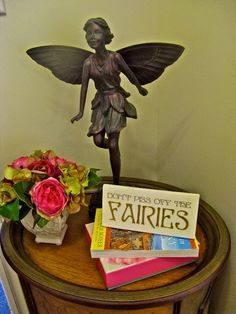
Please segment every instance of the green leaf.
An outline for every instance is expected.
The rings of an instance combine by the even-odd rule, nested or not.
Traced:
[[[34,208],[33,204],[31,202],[29,195],[28,195],[30,190],[33,185],[33,182],[29,181],[21,181],[23,182],[19,182],[14,185],[14,188],[19,198],[31,208]]]
[[[21,202],[20,203],[20,207],[19,216],[19,220],[21,220],[28,214],[31,209],[31,208],[26,205],[25,203]]]
[[[99,171],[99,169],[91,168],[90,167],[90,171],[88,175],[89,181],[88,186],[85,188],[87,189],[91,188],[99,184],[101,180],[101,178],[97,175],[97,171]]]
[[[41,218],[37,221],[37,225],[41,228],[42,228],[47,225],[47,223],[50,221],[44,218],[40,217]]]
[[[34,218],[35,224],[36,224],[41,228],[42,228],[47,225],[47,223],[50,221],[42,217],[34,210],[33,209],[32,214]]]
[[[9,203],[5,205],[0,208],[0,215],[4,217],[14,221],[18,221],[19,219],[19,201],[17,198],[14,202],[10,203]]]

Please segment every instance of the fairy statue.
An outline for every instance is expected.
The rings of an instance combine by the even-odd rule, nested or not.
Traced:
[[[95,53],[83,49],[66,46],[54,45],[37,47],[27,50],[27,54],[34,60],[41,65],[51,70],[54,75],[59,79],[72,84],[81,84],[79,113],[72,118],[70,122],[78,121],[83,117],[89,80],[93,79],[97,91],[92,103],[92,111],[91,124],[88,132],[88,136],[93,136],[94,145],[109,150],[110,160],[114,184],[119,184],[121,164],[119,145],[119,140],[120,132],[126,125],[127,118],[137,118],[136,108],[126,99],[131,95],[121,87],[120,73],[123,73],[129,80],[133,84],[137,87],[138,91],[141,95],[145,96],[148,92],[143,86],[157,79],[164,72],[165,68],[175,62],[183,52],[184,48],[180,45],[165,43],[147,43],[130,46],[119,50],[115,52],[107,50],[106,45],[112,41],[113,35],[106,21],[101,18],[91,18],[85,23],[84,28],[88,45],[95,50]]]

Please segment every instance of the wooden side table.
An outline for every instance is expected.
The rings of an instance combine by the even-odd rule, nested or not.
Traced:
[[[149,314],[153,313],[164,314],[183,314],[208,313],[211,291],[215,280],[223,268],[230,252],[230,235],[224,222],[214,209],[201,199],[200,204],[197,231],[197,236],[200,242],[200,257],[197,262],[121,287],[111,291],[107,291],[94,260],[90,258],[89,245],[87,244],[84,224],[89,222],[88,210],[84,207],[78,214],[70,216],[68,221],[69,227],[62,246],[35,243],[33,236],[19,224],[11,223],[4,223],[1,236],[1,243],[4,255],[8,262],[17,273],[20,279],[30,313],[53,313],[83,314],[87,313],[100,314],[116,314],[120,313],[133,314]],[[161,189],[173,191],[182,191],[175,187],[161,183],[130,178],[121,178],[121,184],[155,189]],[[111,178],[105,176],[102,180],[106,183],[111,183]]]

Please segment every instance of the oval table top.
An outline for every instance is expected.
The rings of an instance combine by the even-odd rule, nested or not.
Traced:
[[[230,236],[227,228],[223,220],[212,207],[200,199],[197,232],[197,238],[200,243],[200,257],[196,262],[117,288],[111,291],[107,291],[100,273],[96,265],[95,260],[90,257],[89,245],[86,239],[85,224],[90,222],[87,208],[85,207],[78,213],[69,217],[68,222],[68,230],[61,246],[49,244],[37,244],[34,240],[34,235],[25,230],[20,224],[10,223],[4,223],[2,229],[1,240],[4,256],[15,271],[26,280],[51,293],[62,298],[84,304],[102,306],[117,306],[121,305],[127,308],[135,306],[155,305],[165,302],[172,302],[183,298],[207,285],[214,280],[225,264],[230,251]],[[162,189],[172,191],[183,191],[175,187],[158,182],[129,178],[121,178],[121,184],[155,189]],[[103,183],[111,183],[111,177],[103,177]]]

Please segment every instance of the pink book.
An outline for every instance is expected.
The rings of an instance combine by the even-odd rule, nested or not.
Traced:
[[[176,257],[158,258],[95,258],[96,262],[104,280],[106,287],[110,290],[126,284],[146,278],[169,270],[174,269],[193,262],[197,260],[197,257]],[[84,225],[86,225],[87,237],[90,244],[93,230],[93,223]]]

